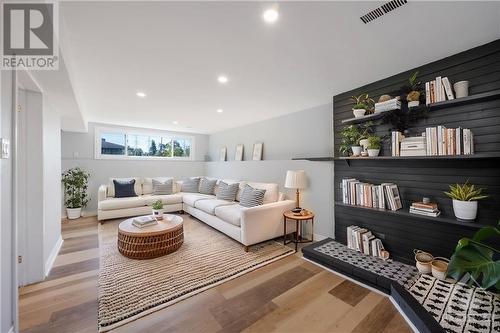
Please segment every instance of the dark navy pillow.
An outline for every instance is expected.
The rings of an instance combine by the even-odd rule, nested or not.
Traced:
[[[134,189],[135,182],[135,178],[130,180],[113,180],[115,193],[115,198],[131,197],[135,197],[137,196]]]

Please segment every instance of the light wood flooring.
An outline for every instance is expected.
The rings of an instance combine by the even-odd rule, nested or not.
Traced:
[[[396,332],[401,333],[412,331],[394,307],[388,298],[342,278],[302,259],[298,253],[239,277],[116,329],[112,332],[288,332]],[[20,328],[22,332],[76,333],[97,331],[97,280],[99,265],[97,222],[95,216],[72,221],[63,221],[62,228],[64,244],[46,281],[20,288]]]

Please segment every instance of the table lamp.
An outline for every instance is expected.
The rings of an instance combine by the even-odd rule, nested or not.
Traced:
[[[300,205],[300,201],[299,197],[300,197],[299,189],[303,189],[307,187],[305,171],[303,170],[288,170],[286,176],[285,184],[285,188],[296,189],[296,208],[292,210],[295,214],[301,211]]]

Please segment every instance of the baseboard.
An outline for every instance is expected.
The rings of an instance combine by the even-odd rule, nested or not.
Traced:
[[[49,275],[50,271],[52,268],[58,254],[62,246],[63,242],[63,240],[61,236],[59,236],[59,238],[52,250],[45,264],[44,270],[45,276],[45,277]]]
[[[314,233],[314,239],[315,243],[317,241],[321,241],[329,237],[318,234]]]
[[[97,216],[97,211],[93,211],[89,212],[83,211],[82,213],[82,217],[90,217]],[[61,216],[61,220],[66,220],[67,218],[67,216],[64,212]]]

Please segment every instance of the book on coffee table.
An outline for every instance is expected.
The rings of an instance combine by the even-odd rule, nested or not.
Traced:
[[[149,226],[158,224],[157,220],[152,216],[140,216],[142,217],[137,217],[133,219],[132,224],[137,227],[141,228]]]

